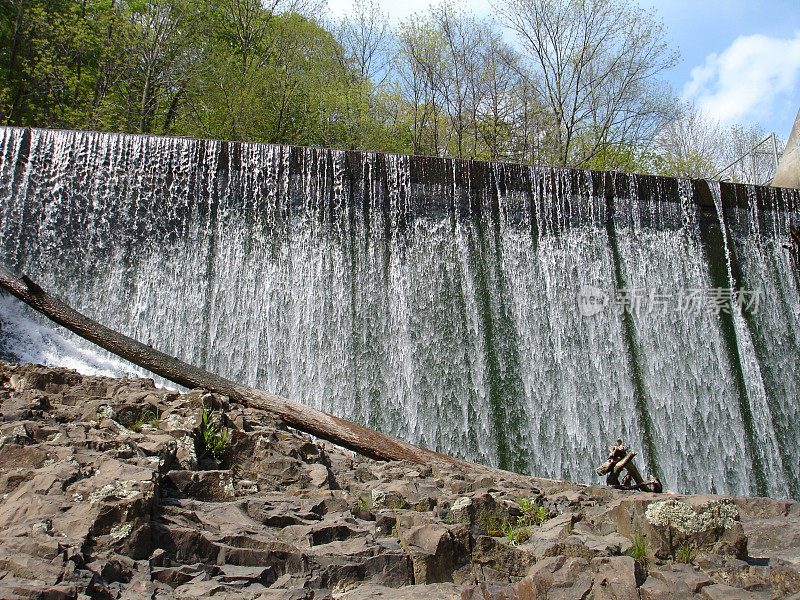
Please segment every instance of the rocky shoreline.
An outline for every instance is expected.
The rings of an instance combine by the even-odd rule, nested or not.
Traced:
[[[521,599],[800,599],[800,504],[794,501],[628,492],[481,470],[470,472],[398,462],[372,461],[286,427],[269,414],[230,403],[226,398],[199,389],[183,394],[154,387],[153,381],[88,377],[69,370],[0,362],[0,597],[56,600],[209,598],[228,599]]]

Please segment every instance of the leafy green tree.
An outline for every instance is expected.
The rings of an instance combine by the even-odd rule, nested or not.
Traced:
[[[93,112],[100,99],[96,89],[98,67],[107,57],[104,34],[111,17],[111,6],[108,0],[85,0],[81,2],[66,0],[4,0],[0,5],[0,13],[3,17],[0,29],[0,67],[2,74],[0,86],[0,119],[2,123],[12,125],[44,125],[54,127],[85,127],[91,120]]]
[[[517,36],[525,56],[527,67],[522,73],[541,104],[548,110],[550,148],[548,162],[565,166],[580,166],[589,162],[611,145],[646,144],[669,116],[672,100],[669,88],[659,80],[659,75],[675,64],[678,55],[667,48],[662,24],[651,14],[624,0],[501,0],[497,8],[503,21]]]

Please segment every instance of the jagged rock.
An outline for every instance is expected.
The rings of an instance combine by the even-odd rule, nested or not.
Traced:
[[[156,389],[151,381],[84,377],[63,369],[0,364],[0,598],[173,600],[176,598],[468,598],[481,599],[790,597],[800,592],[800,504],[752,498],[674,497],[401,462],[372,462],[290,429],[271,416],[197,389],[186,394]],[[192,434],[204,407],[224,412],[230,447],[224,460],[198,459]],[[651,550],[672,557],[681,527],[692,532],[685,539],[702,545],[690,565],[652,562],[646,581],[640,565],[625,555],[637,533],[646,534]],[[549,507],[548,520],[540,526],[519,523],[521,497]],[[690,518],[659,525],[659,505]],[[665,534],[672,532],[673,553],[663,551]],[[750,563],[742,545],[750,535]],[[152,423],[143,422],[144,414],[158,413]]]
[[[701,591],[700,596],[706,600],[780,600],[778,596],[770,593],[752,592],[724,584],[714,584],[703,588]]]
[[[650,577],[640,586],[639,591],[641,600],[690,600],[697,597],[688,591],[682,584],[671,584],[655,578]]]
[[[401,543],[410,556],[413,566],[414,582],[418,584],[428,584],[444,582],[452,580],[452,573],[455,569],[454,545],[453,540],[448,530],[443,526],[432,524],[423,524],[401,531],[400,536]]]
[[[644,582],[646,577],[641,564],[630,557],[610,557],[596,558],[591,561],[591,569],[595,573],[592,589],[593,598],[600,600],[639,600],[638,587]]]
[[[747,539],[743,530],[738,509],[732,500],[707,496],[672,498],[657,501],[655,495],[647,494],[631,500],[623,500],[607,513],[598,526],[603,533],[611,533],[615,530],[622,535],[631,538],[638,534],[645,537],[655,556],[660,559],[675,558],[676,551],[683,546],[698,549],[707,549],[718,554],[728,554],[743,559],[747,557]]]
[[[532,566],[525,578],[516,586],[518,596],[520,600],[533,600],[537,598],[547,598],[551,600],[568,600],[586,597],[591,589],[593,579],[589,561],[581,558],[569,558],[561,556],[544,559]]]
[[[473,563],[484,566],[506,575],[508,581],[512,578],[522,578],[527,572],[531,565],[535,564],[536,558],[530,547],[517,546],[502,538],[486,536],[478,536],[474,541],[472,552],[472,559]]]
[[[450,522],[455,523],[465,523],[469,524],[474,522],[476,510],[475,505],[470,497],[459,497],[452,505],[450,509],[449,516]]]
[[[720,554],[728,554],[744,560],[747,556],[747,540],[742,528],[738,510],[732,500],[697,497],[683,500],[671,499],[649,504],[645,511],[645,521],[649,524],[650,542],[654,549],[656,556],[660,558],[674,557],[676,549],[686,544],[698,549],[711,548],[713,552]]]
[[[322,489],[329,489],[338,487],[334,484],[334,480],[327,466],[317,463],[305,465],[308,473],[309,482],[311,486]]]
[[[412,585],[401,588],[391,588],[383,586],[367,584],[346,592],[332,595],[335,600],[370,600],[374,599],[391,600],[456,600],[461,598],[461,587],[453,584],[440,583],[427,585]]]
[[[217,501],[232,500],[236,495],[232,472],[219,470],[199,471],[173,470],[166,475],[165,484],[186,496],[200,500]]]
[[[707,575],[701,572],[695,567],[689,564],[673,563],[659,569],[651,569],[649,573],[650,577],[657,579],[665,583],[671,588],[682,591],[684,590],[690,593],[697,593],[705,586],[712,584],[713,582]]]

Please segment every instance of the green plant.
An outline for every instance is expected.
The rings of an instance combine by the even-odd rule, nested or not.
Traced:
[[[523,514],[517,518],[517,523],[519,527],[524,527],[532,525],[540,525],[547,520],[548,510],[545,506],[537,503],[532,498],[523,497],[518,500],[518,504]]]
[[[502,530],[505,536],[510,543],[515,543],[515,529],[511,523],[507,520],[503,522]]]
[[[359,497],[357,501],[357,504],[359,508],[365,511],[369,510],[370,506],[370,502],[364,497]]]
[[[529,538],[529,532],[526,526],[515,527],[510,521],[506,520],[503,522],[502,529],[503,533],[509,542],[514,545],[526,542]]]
[[[633,558],[643,566],[646,567],[649,561],[649,558],[646,537],[640,533],[636,533],[633,538],[631,548],[627,551],[627,555]]]
[[[480,524],[486,531],[488,535],[494,537],[503,535],[502,524],[497,515],[492,512],[481,510],[478,516],[478,520]]]
[[[695,544],[691,542],[685,542],[678,547],[675,554],[675,561],[682,563],[692,563],[697,557],[698,550]]]
[[[129,429],[135,432],[140,432],[143,426],[146,424],[157,429],[160,421],[159,410],[156,407],[155,411],[148,409],[137,414],[133,420],[127,420],[120,417],[120,423]]]
[[[218,419],[214,419],[212,411],[208,409],[203,409],[200,425],[197,430],[198,454],[198,458],[203,458],[207,456],[211,456],[220,461],[225,455],[228,449],[228,433]]]
[[[160,421],[160,416],[157,408],[155,412],[148,410],[143,412],[137,421],[139,429],[140,430],[143,425],[146,424],[154,428],[158,428]]]

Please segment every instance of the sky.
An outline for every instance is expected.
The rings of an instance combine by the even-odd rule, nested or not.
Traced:
[[[652,8],[665,24],[669,44],[680,51],[682,61],[665,75],[676,94],[693,102],[707,114],[727,126],[760,124],[767,133],[774,132],[786,141],[800,107],[800,0],[669,0],[640,1],[642,8]],[[425,12],[431,0],[378,0],[384,10],[395,23],[416,12]],[[459,0],[458,4],[470,9],[477,17],[491,15],[491,0]],[[343,15],[351,5],[351,0],[327,0],[333,17]]]

